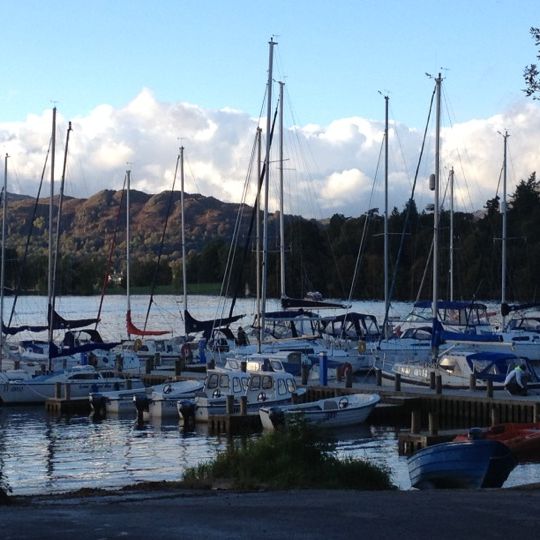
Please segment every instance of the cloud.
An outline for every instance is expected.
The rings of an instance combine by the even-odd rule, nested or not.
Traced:
[[[253,204],[257,164],[249,160],[255,156],[255,136],[258,120],[241,111],[232,109],[208,110],[191,103],[180,102],[170,103],[157,100],[150,89],[144,88],[124,107],[118,109],[106,104],[99,105],[87,114],[72,119],[73,129],[69,145],[66,194],[85,198],[102,189],[121,189],[126,168],[132,170],[132,187],[151,193],[171,189],[179,146],[185,146],[186,191],[215,197],[228,202],[239,202],[244,192],[246,178],[252,178],[246,202]],[[371,207],[384,207],[384,163],[383,144],[384,126],[382,122],[357,116],[335,120],[326,126],[310,124],[285,128],[284,151],[285,212],[323,219],[337,212],[357,217]],[[522,100],[498,115],[484,119],[474,119],[443,128],[441,135],[441,182],[445,183],[451,166],[455,171],[457,200],[456,208],[469,212],[482,208],[486,201],[497,195],[503,156],[503,131],[509,131],[508,194],[512,193],[517,183],[539,169],[540,106],[535,102]],[[47,110],[18,122],[0,124],[0,140],[3,150],[10,155],[9,166],[10,191],[34,195],[43,169],[51,132],[51,111]],[[393,121],[389,131],[389,205],[401,209],[410,196],[422,142],[422,131]],[[433,198],[426,181],[433,169],[433,137],[431,129],[416,185],[417,207],[421,208]],[[280,176],[276,136],[270,160],[270,210],[278,207],[278,185]],[[67,121],[59,110],[57,121],[56,177],[60,178]]]

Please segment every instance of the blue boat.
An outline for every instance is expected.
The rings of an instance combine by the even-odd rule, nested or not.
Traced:
[[[418,451],[408,459],[409,474],[412,486],[419,489],[436,488],[497,488],[502,486],[516,465],[516,461],[508,447],[498,441],[492,440],[472,440],[464,442],[451,442],[433,445]]]

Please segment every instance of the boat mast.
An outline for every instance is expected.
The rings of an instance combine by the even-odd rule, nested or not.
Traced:
[[[385,164],[384,185],[385,185],[384,199],[385,203],[384,216],[384,288],[385,310],[385,325],[384,332],[385,338],[389,338],[388,334],[389,326],[387,318],[389,311],[389,256],[388,205],[388,118],[389,96],[384,96],[385,102],[385,129],[384,133],[385,147],[385,156],[384,160]]]
[[[126,174],[126,285],[127,307],[127,312],[130,316],[131,311],[130,290],[130,220],[130,179],[131,171],[127,169]],[[127,324],[128,339],[130,339],[129,326]]]
[[[507,140],[509,136],[508,131],[505,130],[503,137],[504,142],[503,165],[503,195],[501,204],[502,220],[502,231],[501,240],[502,244],[501,269],[501,304],[506,303],[506,283],[507,263],[506,265],[507,257]],[[504,329],[506,316],[503,315],[502,320],[502,325]]]
[[[261,315],[259,333],[259,338],[262,343],[263,340],[265,320],[268,268],[268,209],[270,170],[271,127],[272,99],[272,82],[273,60],[273,49],[276,44],[271,37],[269,44],[269,62],[267,88],[267,129],[266,144],[265,167],[264,201],[263,220],[263,242],[262,265],[262,285]]]
[[[7,167],[9,154],[5,153],[4,179],[2,205],[3,214],[2,219],[1,246],[1,257],[0,280],[0,316],[2,327],[0,330],[0,372],[2,369],[2,363],[4,352],[4,336],[3,338],[4,331],[3,327],[4,299],[5,277],[5,255],[6,251],[5,247],[6,239],[7,199],[7,181],[8,171]]]
[[[440,157],[440,127],[441,105],[441,86],[442,78],[440,72],[435,80],[436,84],[436,126],[435,149],[435,156],[434,193],[434,223],[433,246],[433,287],[432,314],[434,325],[433,330],[435,331],[436,323],[438,315],[438,250],[439,216],[439,201]],[[432,358],[435,363],[438,357],[438,346],[433,339],[432,354]]]
[[[185,210],[184,187],[185,183],[184,172],[184,148],[183,145],[180,149],[180,156],[179,154],[180,162],[181,188],[181,233],[182,255],[182,275],[183,283],[184,305],[184,310],[187,310],[188,306],[187,285],[187,277],[186,270],[187,264],[186,260],[185,237],[185,216],[184,214]],[[186,339],[187,337],[187,331],[186,333]]]
[[[453,166],[450,171],[450,175],[449,179],[450,185],[450,228],[449,251],[449,281],[450,289],[449,291],[450,301],[454,301],[454,171]]]
[[[283,141],[284,127],[283,123],[284,99],[284,82],[279,82],[280,88],[280,129],[279,160],[279,168],[280,174],[279,178],[280,188],[280,219],[279,223],[280,229],[280,274],[281,298],[286,297],[285,276],[285,249],[284,226],[284,215],[283,170]]]
[[[262,130],[259,126],[257,129],[257,150],[258,154],[257,169],[257,188],[258,192],[256,200],[256,244],[255,248],[256,256],[256,305],[258,320],[260,323],[261,319],[261,252],[260,245],[261,241],[260,236],[260,210],[261,206],[260,201],[260,192],[259,187],[262,168],[261,164],[262,136]],[[258,352],[261,353],[261,335],[259,332],[258,339]]]
[[[53,107],[51,145],[51,161],[50,184],[49,220],[48,248],[48,332],[49,352],[53,337],[53,320],[52,307],[53,285],[53,222],[54,218],[53,211],[54,184],[55,178],[55,160],[56,138],[56,107]],[[49,370],[51,365],[50,351],[49,353]]]

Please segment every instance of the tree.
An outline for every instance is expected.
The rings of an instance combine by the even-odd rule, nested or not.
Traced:
[[[533,99],[540,99],[540,76],[537,64],[530,64],[524,68],[524,77],[526,85],[524,92],[528,97],[532,96]],[[537,59],[540,60],[540,28],[536,27],[531,27],[530,32],[534,40],[536,47],[539,47],[539,51],[537,55]]]

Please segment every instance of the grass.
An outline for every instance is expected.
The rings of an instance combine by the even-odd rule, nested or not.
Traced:
[[[340,461],[335,455],[335,443],[321,434],[316,430],[299,422],[287,429],[264,434],[260,439],[247,441],[244,445],[231,447],[218,455],[213,461],[187,470],[184,476],[184,484],[199,487],[224,483],[233,489],[257,489],[261,488],[286,489],[304,488],[335,489],[386,490],[397,488],[392,484],[389,470],[372,464],[365,460],[348,458]]]

